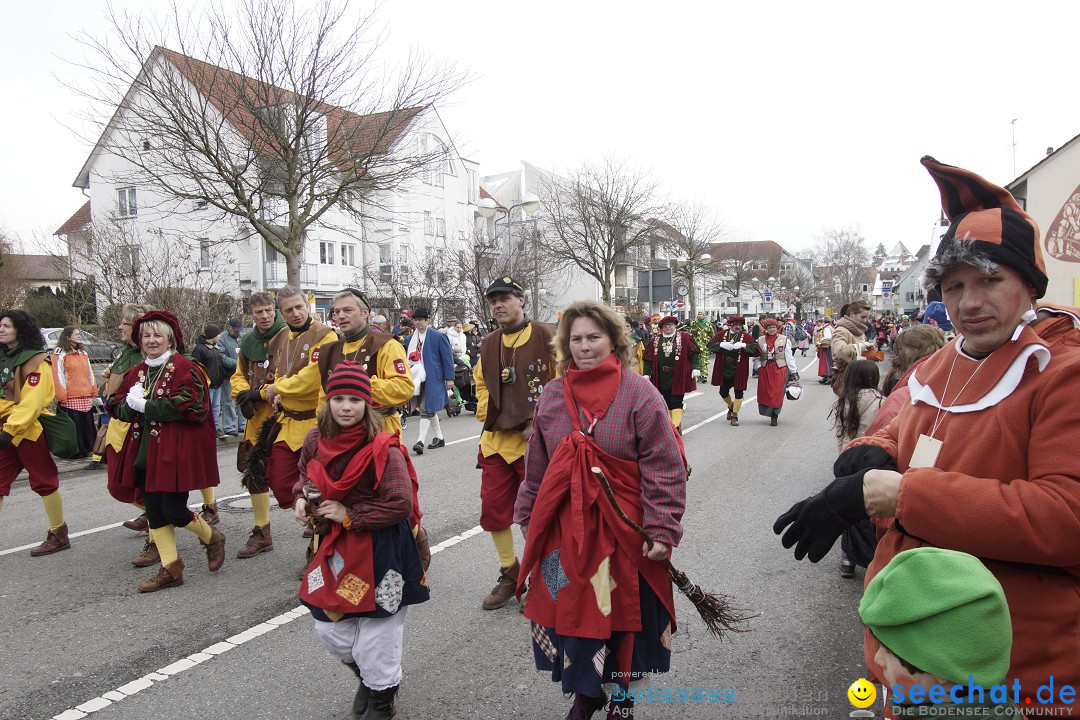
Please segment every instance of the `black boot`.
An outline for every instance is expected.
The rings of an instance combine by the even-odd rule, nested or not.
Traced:
[[[596,697],[584,695],[577,693],[574,696],[574,701],[565,719],[566,720],[589,720],[599,710],[603,709],[607,699],[606,693]]]
[[[365,686],[359,669],[354,662],[346,662],[345,664],[357,677],[360,683],[353,701],[352,710],[354,720],[360,720],[368,708],[369,701],[371,690]]]
[[[370,690],[370,694],[368,703],[368,707],[361,720],[393,720],[396,716],[394,704],[394,698],[400,686],[394,686],[383,690]]]

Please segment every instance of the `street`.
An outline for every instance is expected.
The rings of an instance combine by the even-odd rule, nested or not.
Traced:
[[[184,585],[144,596],[135,590],[156,568],[136,569],[128,562],[142,547],[144,536],[118,526],[136,513],[107,495],[104,471],[62,473],[61,486],[73,548],[45,558],[31,558],[28,549],[45,538],[42,503],[23,480],[16,483],[0,512],[0,668],[0,718],[121,720],[152,717],[218,720],[348,717],[356,679],[328,659],[296,594],[305,543],[290,513],[274,507],[270,516],[276,550],[243,561],[234,558],[253,525],[250,506],[235,470],[235,445],[219,452],[222,482],[218,490],[227,555],[220,573],[207,572],[204,551],[191,533],[177,531],[178,549],[187,566]],[[830,479],[836,444],[827,419],[832,390],[816,383],[816,358],[797,358],[806,391],[798,402],[787,400],[777,428],[758,415],[752,379],[738,428],[725,422],[726,407],[708,384],[687,400],[683,426],[687,453],[693,467],[681,544],[672,562],[705,588],[731,595],[737,606],[757,614],[748,631],[721,642],[707,634],[691,603],[676,592],[678,622],[670,673],[652,679],[656,687],[719,690],[710,701],[640,701],[635,711],[638,718],[756,718],[794,716],[846,717],[852,708],[846,697],[847,686],[865,674],[857,606],[862,587],[862,568],[853,581],[839,578],[837,548],[818,565],[796,561],[770,530],[774,519],[794,502],[820,489]],[[484,612],[479,603],[497,579],[498,565],[492,542],[478,527],[480,471],[474,468],[480,424],[465,412],[442,423],[448,446],[413,458],[419,477],[421,502],[434,553],[429,574],[431,601],[409,609],[398,711],[400,718],[563,718],[569,705],[556,684],[533,667],[528,624],[513,601],[501,610]],[[416,442],[417,421],[403,432],[407,447]]]

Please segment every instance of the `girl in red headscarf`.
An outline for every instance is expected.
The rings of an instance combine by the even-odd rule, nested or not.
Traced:
[[[294,490],[294,516],[302,525],[311,522],[322,541],[305,572],[299,596],[315,618],[316,631],[330,655],[350,668],[361,681],[353,701],[353,717],[369,720],[390,720],[394,715],[394,701],[401,679],[404,623],[408,605],[425,602],[430,595],[411,527],[419,524],[416,476],[398,433],[382,433],[383,415],[372,407],[371,381],[361,364],[344,360],[332,371],[326,386],[327,403],[318,415],[318,425],[307,433],[299,460],[300,478]]]

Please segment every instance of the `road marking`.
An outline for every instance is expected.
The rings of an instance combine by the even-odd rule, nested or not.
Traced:
[[[477,435],[475,436],[470,436],[468,437],[446,442],[446,446],[453,445],[459,443],[478,439],[482,436]]]
[[[726,417],[727,409],[717,414],[682,431],[684,436],[697,429],[718,419],[723,416]],[[817,359],[802,368],[799,372],[799,376],[808,369],[817,363]],[[756,395],[743,399],[743,403],[747,404],[756,399]]]
[[[86,530],[69,534],[69,538],[74,538],[97,533],[117,528],[122,526],[124,522],[118,522]],[[11,554],[37,547],[41,543],[34,543],[0,551],[0,556]],[[216,498],[217,501],[229,500],[249,496],[249,493],[245,492],[235,495],[220,497]],[[201,499],[199,502],[189,505],[189,508],[194,510],[200,508],[202,504]]]
[[[255,638],[266,634],[310,613],[307,607],[301,605],[249,628],[157,670],[140,677],[112,690],[53,716],[53,720],[78,720],[190,669],[218,657],[224,653]],[[478,525],[449,538],[431,547],[430,552],[434,555],[483,532],[482,528]]]

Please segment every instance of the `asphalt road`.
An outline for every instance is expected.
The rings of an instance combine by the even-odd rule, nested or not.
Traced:
[[[184,586],[143,596],[135,587],[155,569],[136,569],[128,561],[142,548],[142,536],[118,526],[134,512],[108,497],[103,472],[68,471],[61,480],[68,523],[75,536],[71,550],[33,559],[26,548],[44,538],[45,518],[40,501],[24,481],[17,482],[0,515],[0,718],[121,720],[151,717],[208,720],[348,717],[356,679],[326,656],[296,598],[304,543],[289,514],[276,508],[270,515],[276,550],[245,561],[234,558],[252,526],[250,510],[234,468],[234,445],[220,452],[222,519],[228,557],[220,573],[209,574],[196,537],[178,531],[179,550],[187,566]],[[805,372],[806,390],[799,402],[788,401],[775,429],[748,402],[735,429],[724,420],[725,407],[711,386],[688,400],[684,423],[687,452],[694,469],[689,486],[684,538],[673,561],[702,586],[733,595],[737,604],[758,614],[747,632],[722,643],[708,635],[690,603],[676,593],[678,624],[671,672],[655,678],[656,687],[713,689],[724,701],[638,703],[638,718],[846,717],[853,708],[846,699],[847,686],[865,673],[856,608],[861,591],[861,569],[853,582],[838,577],[836,550],[819,565],[795,561],[771,532],[772,521],[793,502],[819,489],[829,478],[836,445],[825,420],[833,393],[815,382],[816,365]],[[563,718],[569,705],[557,686],[532,666],[528,623],[513,604],[488,613],[479,604],[496,579],[497,561],[489,536],[479,531],[479,471],[474,468],[479,424],[468,413],[442,422],[448,446],[415,458],[428,533],[438,547],[429,574],[433,599],[408,613],[400,718]],[[415,443],[416,422],[405,431],[406,444]]]

